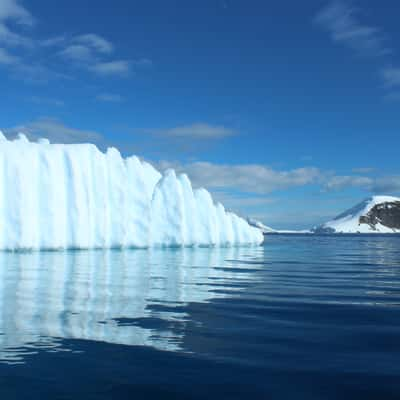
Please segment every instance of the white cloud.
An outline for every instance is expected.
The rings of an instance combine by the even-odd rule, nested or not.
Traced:
[[[300,160],[304,162],[309,162],[313,160],[313,156],[309,155],[305,155],[301,157],[300,156]]]
[[[30,26],[34,25],[34,19],[31,13],[16,0],[0,0],[0,45],[7,48],[15,47],[14,54],[2,50],[0,63],[8,66],[15,65],[19,68],[9,68],[12,76],[21,76],[25,81],[40,82],[45,82],[52,78],[65,76],[64,72],[65,61],[62,67],[54,55],[60,55],[71,65],[94,73],[99,76],[111,76],[128,77],[133,68],[147,67],[152,65],[151,60],[144,58],[136,60],[128,60],[109,58],[114,51],[114,45],[110,41],[95,33],[85,33],[73,36],[61,35],[48,38],[37,39],[31,34],[27,35],[21,25]],[[29,48],[29,52],[22,52],[18,47]],[[45,49],[48,57],[39,57]],[[48,64],[46,60],[51,60],[52,64]],[[47,71],[49,76],[44,76]]]
[[[333,41],[345,45],[360,54],[374,56],[380,56],[389,54],[393,51],[386,46],[384,34],[379,28],[365,24],[359,21],[356,15],[358,10],[350,6],[343,1],[333,1],[319,12],[314,19],[315,23],[330,34]]]
[[[104,142],[104,138],[103,135],[95,131],[77,129],[67,126],[57,119],[49,118],[41,118],[31,122],[25,123],[12,128],[4,129],[5,134],[9,137],[15,136],[17,133],[21,132],[27,135],[32,140],[36,140],[40,138],[47,138],[53,143],[94,143],[101,146]]]
[[[66,59],[71,61],[77,66],[82,67],[100,76],[110,76],[127,77],[132,71],[132,67],[142,67],[151,66],[152,62],[148,59],[130,60],[117,60],[109,59],[105,56],[113,51],[113,46],[110,42],[99,36],[94,34],[76,36],[72,40],[72,44],[68,44],[59,54]]]
[[[29,37],[16,33],[9,28],[8,23],[12,22],[20,25],[33,26],[34,20],[29,11],[20,5],[18,1],[14,0],[0,0],[0,43],[9,46],[19,46],[30,47],[33,45],[33,41]]]
[[[400,68],[389,67],[385,67],[381,72],[381,73],[385,86],[389,88],[400,86]]]
[[[88,68],[98,75],[103,76],[113,76],[126,77],[131,71],[131,62],[127,60],[113,60],[115,61],[110,61],[98,62]]]
[[[353,168],[352,171],[353,173],[358,174],[365,174],[370,173],[375,171],[375,168],[371,167],[362,167],[358,168]]]
[[[208,187],[216,196],[229,194],[232,190],[238,192],[257,195],[255,203],[259,201],[259,196],[282,190],[312,185],[317,185],[327,191],[340,191],[355,188],[371,193],[396,193],[400,191],[400,176],[384,176],[376,177],[353,175],[336,175],[330,171],[324,171],[314,167],[299,168],[290,170],[276,170],[264,165],[256,164],[234,165],[224,165],[205,162],[194,162],[185,164],[162,161],[157,166],[162,170],[173,168],[179,172],[187,173],[196,187]]]
[[[244,210],[255,209],[267,206],[276,202],[277,199],[264,196],[265,195],[247,195],[245,196],[234,193],[219,192],[221,191],[213,190],[213,197],[216,201],[220,202],[229,209],[238,210]]]
[[[96,100],[104,102],[111,102],[115,103],[122,102],[124,99],[121,95],[117,94],[109,93],[103,93],[96,96]]]
[[[39,41],[40,46],[45,47],[51,47],[58,46],[62,45],[66,43],[67,39],[65,35],[62,35],[58,36],[52,37],[45,39]]]
[[[336,191],[343,190],[350,188],[358,188],[372,193],[385,194],[396,193],[400,191],[400,176],[383,176],[379,177],[357,176],[333,176],[325,179],[324,188],[328,190]]]
[[[65,105],[64,101],[58,99],[50,98],[36,96],[32,96],[27,99],[27,100],[35,104],[42,105],[47,105],[59,107],[63,107]]]
[[[184,172],[189,175],[195,186],[203,186],[214,189],[234,189],[244,192],[262,194],[270,193],[274,191],[280,190],[317,183],[323,178],[320,170],[312,167],[295,169],[287,171],[277,171],[263,165],[254,164],[242,165],[223,165],[206,162],[196,162],[183,165],[176,163],[172,163],[164,161],[159,163],[160,168],[164,169],[172,167],[180,172]]]
[[[395,52],[387,44],[387,38],[384,32],[380,28],[361,22],[359,16],[361,10],[350,5],[348,1],[344,0],[334,0],[320,11],[314,18],[314,23],[329,33],[334,42],[339,43],[352,49],[358,54],[366,56],[372,56],[376,57],[389,55]],[[400,68],[387,67],[380,70],[380,74],[386,88],[389,89],[400,85]],[[398,93],[388,93],[383,97],[387,100],[398,100]]]
[[[168,129],[164,129],[149,131],[152,133],[161,136],[178,138],[207,139],[217,139],[235,135],[237,133],[232,129],[217,125],[211,125],[204,123],[193,123],[195,124],[183,125]]]
[[[400,101],[400,91],[394,91],[389,93],[384,96],[384,99],[390,102],[396,102]]]
[[[91,33],[89,34],[85,34],[77,36],[72,41],[82,44],[91,48],[95,50],[100,53],[108,54],[113,52],[114,47],[112,43],[104,38],[96,34]]]
[[[154,64],[153,63],[150,59],[144,58],[141,59],[135,60],[134,59],[133,64],[137,67],[150,67]]]
[[[82,63],[93,64],[99,61],[104,54],[108,54],[113,51],[113,47],[112,43],[100,36],[95,34],[85,34],[73,37],[69,42],[69,44],[59,53],[65,58]],[[57,44],[57,38],[50,43],[50,45]]]
[[[10,30],[7,26],[0,21],[0,43],[1,43],[6,46],[11,47],[16,47],[18,46],[28,48],[32,48],[34,45],[34,41],[28,37],[14,32]]]
[[[81,45],[73,44],[75,45],[70,45],[60,52],[60,55],[67,59],[74,61],[87,63],[88,62],[92,62],[94,58],[94,56],[93,52],[89,47]]]
[[[68,75],[56,71],[46,67],[46,66],[39,63],[35,63],[23,62],[21,62],[15,65],[12,70],[12,74],[19,79],[29,83],[40,84],[46,83],[52,80],[60,79],[67,80],[73,79]]]
[[[0,48],[0,65],[7,66],[10,70],[12,75],[25,82],[36,83],[40,83],[47,82],[51,79],[61,78],[64,79],[69,79],[69,77],[67,76],[53,71],[40,64],[34,63],[26,63],[19,57],[12,54],[8,51],[6,49]]]
[[[13,20],[20,24],[31,26],[35,22],[30,12],[20,4],[20,2],[16,0],[0,0],[0,21]]]
[[[368,177],[358,176],[334,176],[330,178],[325,182],[325,189],[330,190],[340,190],[350,188],[352,187],[357,188],[370,188],[373,183],[373,179]]]
[[[0,48],[0,64],[8,65],[12,65],[18,63],[19,61],[19,59],[8,52],[7,50]]]
[[[374,181],[371,187],[371,191],[375,193],[395,193],[400,192],[400,176],[390,176],[386,177],[382,177],[374,180]]]

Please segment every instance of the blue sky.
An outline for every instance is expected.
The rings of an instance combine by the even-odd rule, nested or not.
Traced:
[[[32,137],[44,136],[55,142],[95,142],[99,147],[116,146],[123,155],[137,154],[163,169],[168,167],[187,172],[196,186],[205,186],[230,209],[257,218],[276,228],[307,228],[324,221],[371,194],[400,194],[399,152],[400,142],[400,75],[398,5],[396,1],[272,1],[207,0],[153,1],[94,1],[0,0],[0,127],[9,137],[21,130]]]

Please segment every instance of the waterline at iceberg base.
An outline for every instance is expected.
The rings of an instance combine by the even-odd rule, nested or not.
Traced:
[[[178,176],[170,169],[163,175],[148,163],[134,156],[123,159],[116,148],[110,148],[104,154],[93,144],[51,144],[45,139],[30,143],[23,134],[15,140],[9,141],[0,132],[0,218],[2,227],[0,231],[0,250],[19,250],[151,247],[258,245],[264,240],[260,230],[250,226],[245,220],[226,210],[221,204],[214,204],[211,195],[204,189],[193,189],[187,176],[183,174]]]

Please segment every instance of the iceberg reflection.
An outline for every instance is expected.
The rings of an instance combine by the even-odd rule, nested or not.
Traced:
[[[231,248],[165,249],[122,251],[95,251],[0,253],[0,362],[23,362],[24,355],[42,348],[62,350],[61,339],[82,339],[120,344],[151,346],[160,350],[179,351],[184,335],[184,324],[190,317],[184,307],[189,302],[206,302],[213,298],[226,296],[226,292],[240,291],[246,283],[254,279],[254,264],[238,263],[236,260],[263,257],[263,247],[250,248]],[[228,289],[224,292],[221,287]]]

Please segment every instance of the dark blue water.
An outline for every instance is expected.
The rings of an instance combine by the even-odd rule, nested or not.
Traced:
[[[0,253],[0,399],[295,399],[400,399],[400,237],[378,236],[269,236],[264,247],[233,249],[208,249],[19,253]]]

